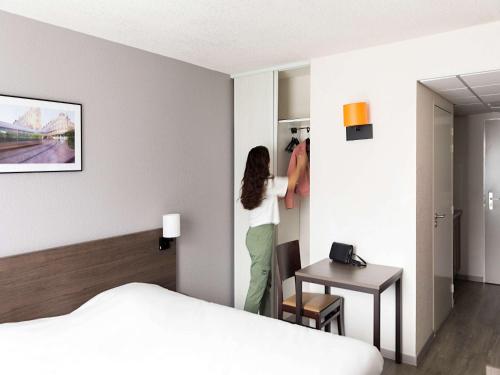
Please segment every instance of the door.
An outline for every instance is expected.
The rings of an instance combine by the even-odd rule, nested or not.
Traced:
[[[488,283],[500,284],[500,184],[500,119],[485,120],[485,138],[484,142],[485,146],[484,181],[486,202],[485,207],[485,281]]]
[[[248,152],[253,147],[260,145],[266,146],[272,155],[274,140],[273,128],[274,118],[274,72],[266,72],[234,78],[234,299],[235,307],[239,309],[243,308],[250,279],[250,258],[245,243],[245,239],[248,228],[248,212],[244,210],[239,200],[240,189]]]
[[[453,186],[452,178],[453,164],[453,118],[452,114],[434,105],[434,176],[433,195],[434,217],[433,253],[434,299],[434,331],[437,331],[448,315],[451,310],[453,302],[452,286],[453,278]]]

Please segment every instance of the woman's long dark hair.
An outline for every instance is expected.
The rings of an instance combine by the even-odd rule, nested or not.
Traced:
[[[269,168],[270,158],[268,149],[263,146],[258,146],[250,149],[247,159],[244,175],[242,182],[241,197],[241,201],[244,208],[250,210],[259,206],[263,200],[266,180],[271,177]]]

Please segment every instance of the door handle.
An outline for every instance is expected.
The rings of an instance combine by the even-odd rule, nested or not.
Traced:
[[[488,192],[488,206],[489,210],[493,210],[494,207],[493,202],[496,201],[500,200],[500,198],[496,198],[494,197],[493,192]]]
[[[441,214],[435,213],[434,216],[434,227],[437,228],[438,224],[438,219],[443,219],[447,216],[445,214]]]

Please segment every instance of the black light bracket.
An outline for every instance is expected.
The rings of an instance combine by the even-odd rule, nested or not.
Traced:
[[[373,139],[373,128],[372,124],[365,124],[363,125],[359,125],[346,127],[346,141],[350,141],[368,139]]]
[[[177,239],[173,238],[160,237],[159,240],[159,249],[160,251],[164,251],[169,249],[173,247],[174,244],[175,246],[176,240]]]

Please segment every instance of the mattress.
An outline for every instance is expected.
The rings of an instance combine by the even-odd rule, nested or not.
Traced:
[[[364,375],[380,374],[383,367],[383,359],[375,347],[360,341],[251,314],[246,312],[185,296],[154,285],[133,283],[103,292],[68,315],[25,322],[0,324],[0,364],[2,374],[29,375],[80,375],[118,374],[122,375],[191,374],[249,374],[253,375],[280,374],[294,375],[313,374]]]

